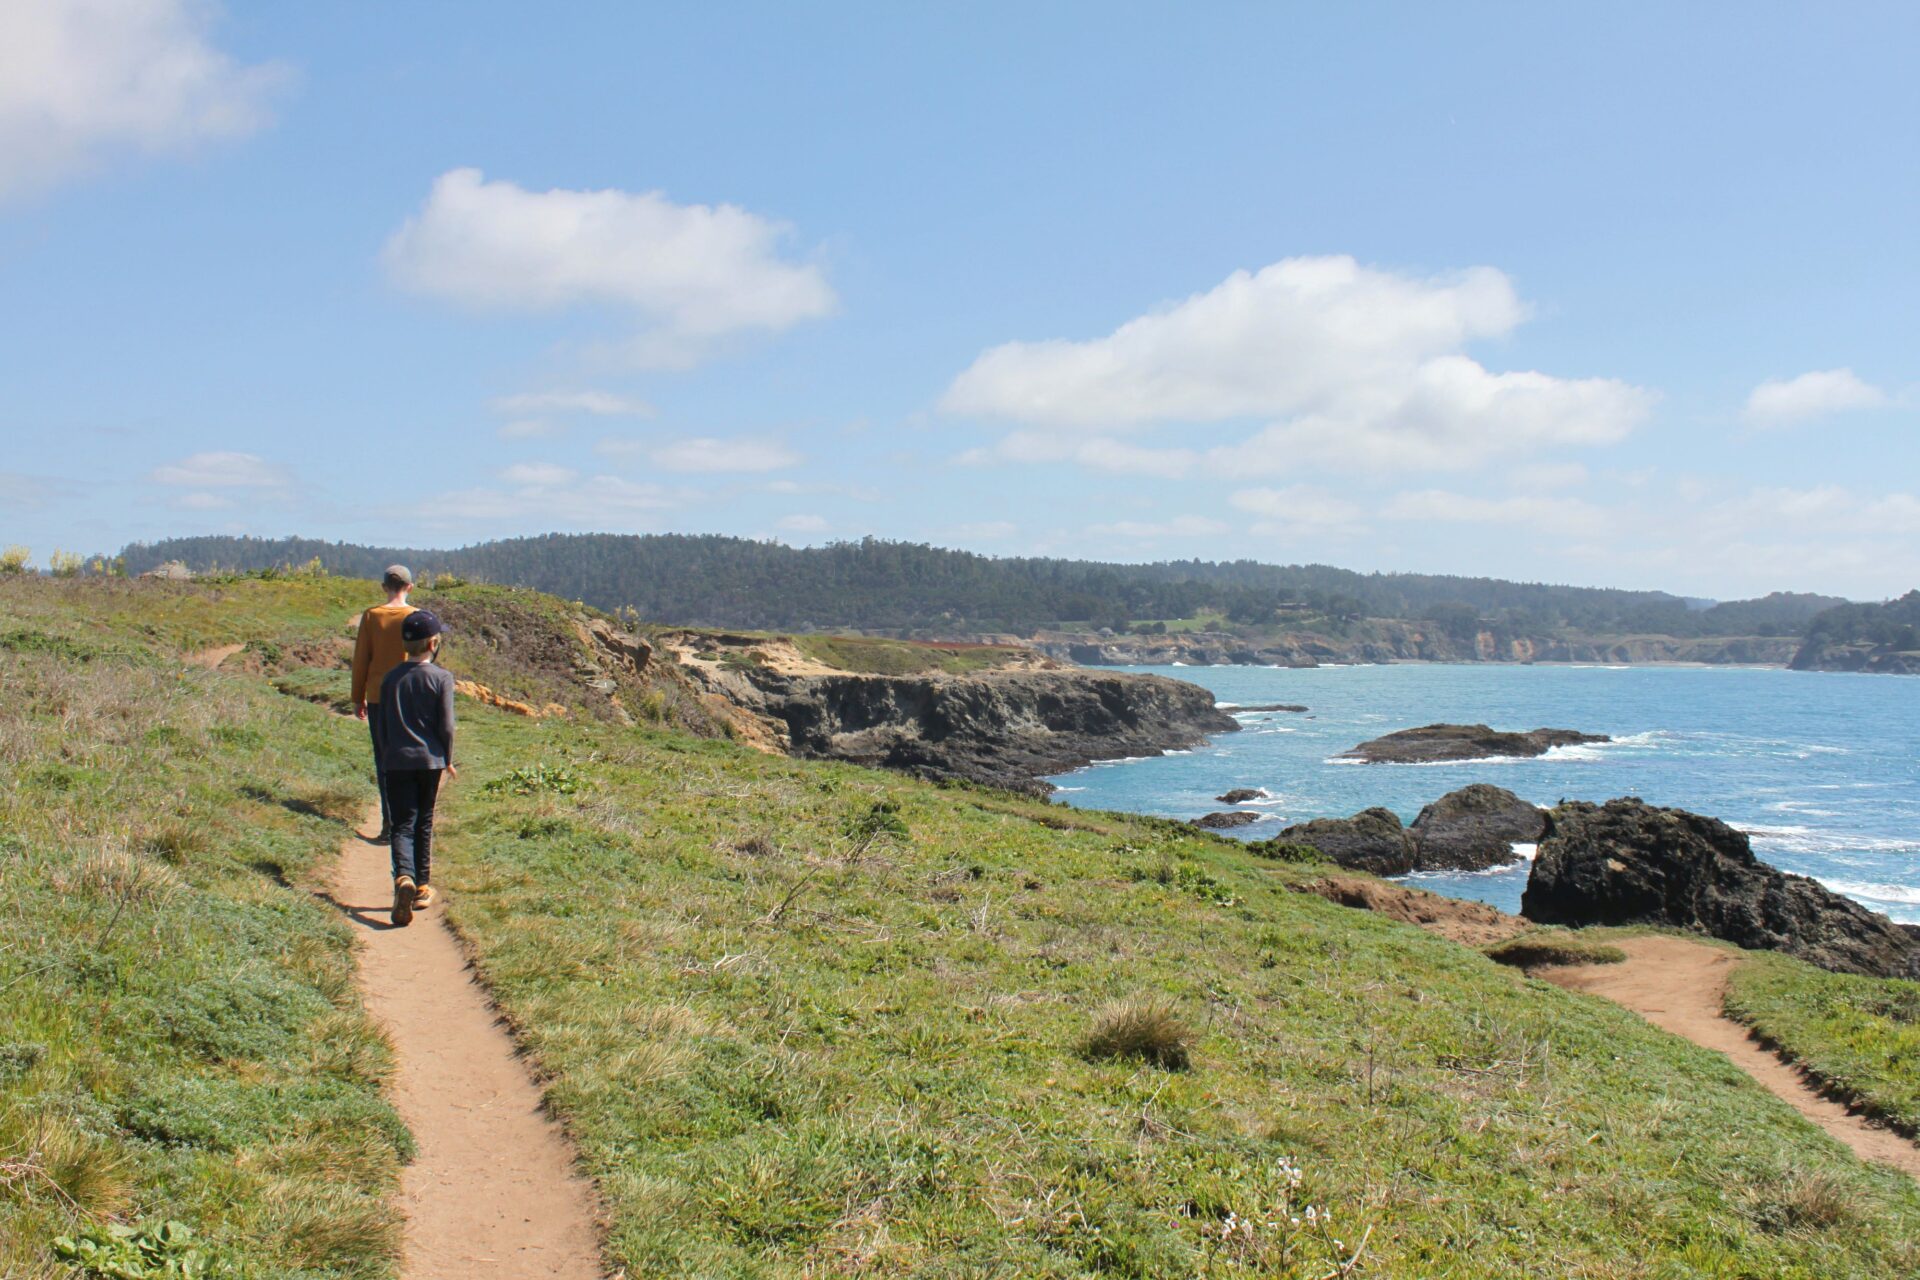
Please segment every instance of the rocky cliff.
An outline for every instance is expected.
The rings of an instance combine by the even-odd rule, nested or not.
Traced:
[[[1367,620],[1345,636],[1307,631],[1282,631],[1253,635],[1200,631],[1155,636],[1043,631],[1027,642],[1049,657],[1082,665],[1212,665],[1231,664],[1309,667],[1314,665],[1419,661],[1454,662],[1698,663],[1716,665],[1785,665],[1794,655],[1799,641],[1791,637],[1537,636],[1507,636],[1484,630],[1465,642],[1427,624],[1391,620]]]
[[[1065,669],[1049,662],[1018,662],[977,671],[895,675],[831,670],[815,662],[787,660],[778,639],[705,636],[690,643],[670,642],[685,669],[710,692],[750,718],[770,747],[801,756],[832,758],[909,771],[935,779],[958,778],[1027,791],[1049,790],[1040,778],[1098,760],[1162,754],[1239,727],[1204,688],[1164,677],[1111,674]]]
[[[1890,645],[1858,644],[1838,644],[1811,642],[1801,647],[1790,663],[1791,669],[1799,671],[1832,671],[1883,674],[1920,675],[1920,651],[1901,650]]]
[[[1522,901],[1522,915],[1539,923],[1572,925],[1640,923],[1694,928],[1746,948],[1780,950],[1831,970],[1885,977],[1920,978],[1920,943],[1912,932],[1805,877],[1783,873],[1753,857],[1746,835],[1715,819],[1622,797],[1602,805],[1569,801],[1551,811]]]

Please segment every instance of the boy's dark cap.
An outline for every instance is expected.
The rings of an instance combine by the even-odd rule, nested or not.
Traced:
[[[409,614],[401,622],[401,637],[403,642],[415,642],[442,634],[448,629],[432,612],[422,609]]]

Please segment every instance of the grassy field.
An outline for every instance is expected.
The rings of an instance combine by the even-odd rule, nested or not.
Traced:
[[[852,768],[768,759],[722,744],[495,719],[475,728],[447,842],[453,918],[536,1060],[613,1213],[612,1256],[635,1275],[1152,1276],[1224,1274],[1503,1277],[1879,1277],[1920,1268],[1920,1191],[1898,1174],[1865,1168],[1727,1065],[1609,1005],[1539,984],[1462,947],[1285,888],[1312,870],[1264,866],[1240,847],[1138,820],[1073,813],[992,793],[946,790]],[[1173,1021],[1186,1070],[1154,1065],[1164,1035],[1108,1057],[1119,1002]]]
[[[1316,873],[1165,822],[1074,812],[997,792],[940,787],[842,765],[793,762],[655,726],[515,716],[462,704],[463,780],[451,791],[436,882],[606,1201],[610,1259],[633,1276],[1186,1277],[1881,1277],[1920,1273],[1920,1189],[1897,1174],[1864,1166],[1726,1064],[1601,1001],[1556,990],[1462,946],[1289,889]],[[161,658],[95,652],[144,644],[142,587],[125,587],[109,625],[95,626],[87,584],[0,584],[4,854],[0,1099],[0,1275],[57,1276],[47,1242],[83,1221],[177,1218],[268,1276],[380,1276],[390,1264],[393,1222],[382,1198],[407,1144],[375,1092],[387,1062],[352,998],[343,929],[300,885],[324,862],[364,797],[362,730],[246,672],[191,672]],[[367,595],[366,584],[266,583],[231,616],[257,618],[267,644],[326,632]],[[236,642],[194,588],[163,586],[155,626],[194,645]],[[283,591],[293,624],[273,632],[268,594]],[[517,654],[540,645],[487,648],[507,681]]]
[[[1725,1004],[1728,1015],[1750,1026],[1835,1093],[1910,1135],[1920,1135],[1920,983],[1830,973],[1786,956],[1755,952],[1732,973]]]
[[[871,638],[824,635],[801,635],[791,638],[801,653],[823,664],[846,672],[883,675],[968,674],[1003,666],[1021,651],[989,645],[936,645]]]
[[[137,608],[104,625],[71,610],[73,596],[10,585],[0,589],[0,1085],[0,1273],[10,1278],[75,1274],[52,1259],[52,1241],[116,1219],[134,1223],[187,1222],[214,1251],[215,1273],[286,1277],[390,1276],[399,1233],[389,1194],[412,1141],[380,1094],[389,1054],[355,997],[349,935],[331,908],[300,886],[331,862],[346,826],[369,798],[358,741],[347,727],[254,681],[190,669],[147,644]],[[154,633],[197,640],[175,593],[155,592]],[[305,593],[290,601],[316,618],[332,603]]]

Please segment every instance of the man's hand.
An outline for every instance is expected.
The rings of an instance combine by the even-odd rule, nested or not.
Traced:
[[[445,770],[448,782],[453,782],[458,780],[458,769],[450,763]]]
[[[355,717],[364,722],[367,718],[367,704],[364,700],[355,703]]]

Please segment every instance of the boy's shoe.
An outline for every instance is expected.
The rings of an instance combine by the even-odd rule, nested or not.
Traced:
[[[412,904],[415,911],[423,910],[434,903],[436,896],[431,886],[426,884],[420,884],[415,891]]]
[[[404,875],[396,878],[394,884],[394,897],[391,916],[392,924],[396,927],[404,927],[411,923],[414,906],[416,887],[412,878]]]

